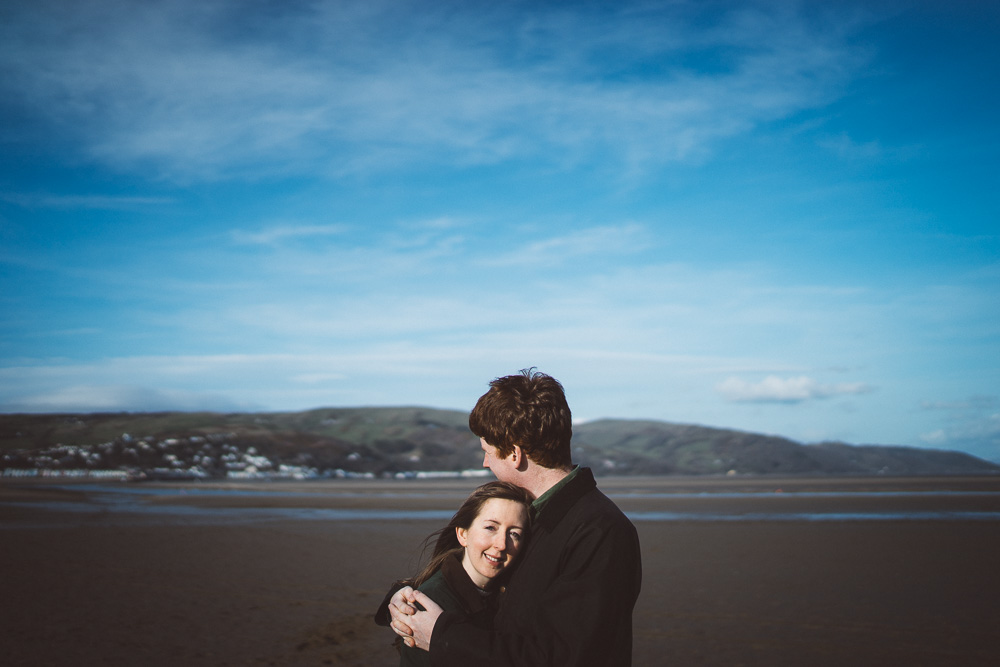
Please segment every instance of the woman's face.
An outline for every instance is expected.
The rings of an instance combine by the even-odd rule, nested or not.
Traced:
[[[486,502],[468,529],[456,528],[458,540],[465,549],[462,563],[465,570],[476,585],[482,588],[513,562],[522,544],[524,537],[524,527],[527,521],[527,509],[523,504],[511,500],[492,498]]]

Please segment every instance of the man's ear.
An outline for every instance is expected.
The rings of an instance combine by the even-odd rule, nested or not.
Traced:
[[[511,463],[516,470],[524,470],[527,463],[527,458],[523,450],[517,445],[513,445],[513,450],[510,456]]]

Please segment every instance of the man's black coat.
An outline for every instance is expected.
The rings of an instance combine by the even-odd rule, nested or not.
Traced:
[[[483,667],[580,666],[623,667],[631,664],[632,640],[632,612],[641,587],[641,555],[636,528],[609,498],[597,489],[591,469],[583,468],[544,505],[534,522],[529,541],[502,596],[492,633],[470,625],[460,614],[445,611],[435,625],[431,641],[431,664],[435,667]]]

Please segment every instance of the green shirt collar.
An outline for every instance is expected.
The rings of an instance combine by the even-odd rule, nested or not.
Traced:
[[[535,511],[536,517],[540,513],[548,502],[577,475],[580,469],[580,465],[576,465],[568,475],[551,487],[540,496],[532,502],[532,507]]]

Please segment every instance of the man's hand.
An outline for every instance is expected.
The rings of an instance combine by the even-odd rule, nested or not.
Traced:
[[[408,624],[411,617],[417,610],[409,601],[415,591],[412,587],[407,586],[398,590],[392,597],[388,605],[388,610],[391,617],[390,626],[404,641],[408,646],[412,646],[412,630]]]
[[[411,630],[409,638],[403,637],[407,646],[415,647],[429,651],[431,638],[434,626],[439,616],[443,613],[443,609],[431,599],[421,592],[410,589],[409,593],[404,596],[408,604],[415,607],[417,603],[426,611],[417,611],[405,620]],[[396,616],[391,607],[394,619],[394,626],[399,625],[395,621]]]

